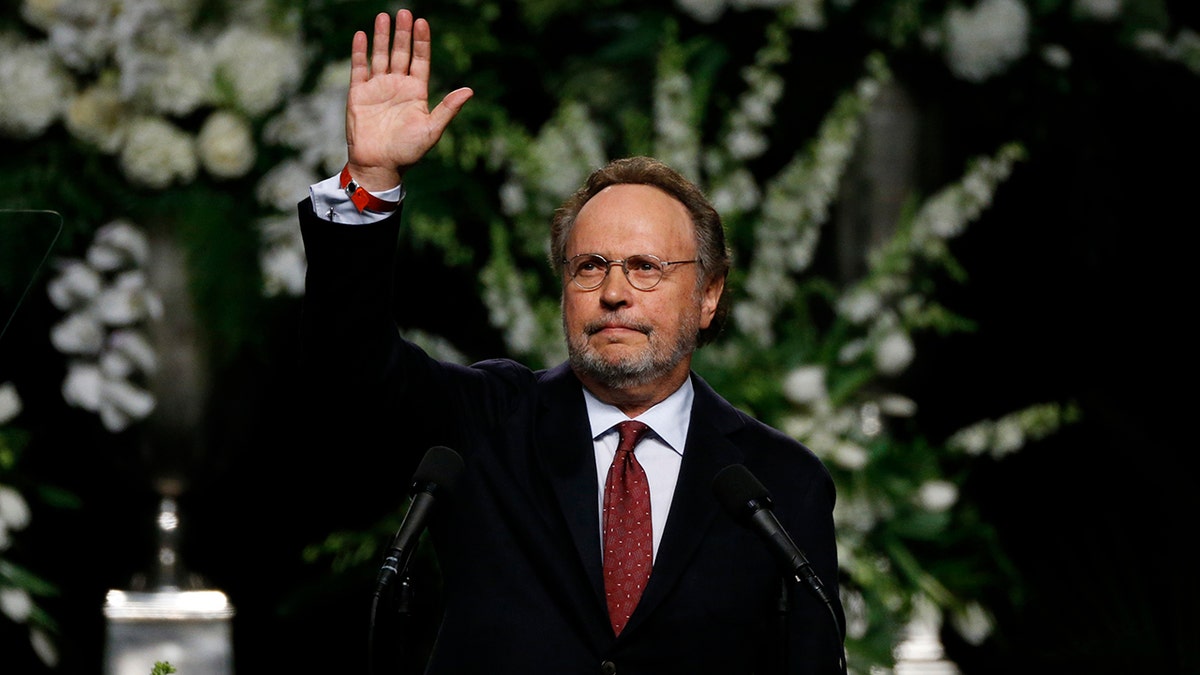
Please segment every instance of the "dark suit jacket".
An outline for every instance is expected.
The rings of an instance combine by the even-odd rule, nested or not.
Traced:
[[[344,226],[317,219],[308,200],[298,206],[308,260],[303,343],[309,372],[346,423],[370,425],[385,417],[392,445],[412,468],[431,445],[445,445],[459,451],[467,465],[451,497],[439,505],[430,529],[444,581],[444,612],[429,670],[436,673],[542,673],[715,674],[766,673],[779,652],[781,567],[759,537],[724,514],[710,487],[715,474],[728,464],[743,463],[773,494],[776,514],[835,599],[838,621],[842,623],[833,525],[834,483],[818,459],[803,445],[735,409],[696,375],[694,407],[674,501],[648,585],[626,629],[616,638],[609,624],[602,586],[597,475],[581,385],[567,365],[536,372],[510,360],[490,360],[469,367],[436,361],[397,335],[391,292],[399,214],[377,225]],[[787,673],[836,673],[842,646],[828,608],[806,589],[793,588],[787,603]],[[437,292],[427,287],[406,289],[415,293]],[[391,477],[398,487],[409,473]],[[403,295],[394,304],[403,313]]]

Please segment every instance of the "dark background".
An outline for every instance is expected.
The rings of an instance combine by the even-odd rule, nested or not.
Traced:
[[[970,277],[968,284],[944,286],[943,302],[979,323],[976,333],[919,340],[918,361],[903,382],[935,438],[988,415],[1000,415],[1038,401],[1076,401],[1084,412],[1083,421],[1001,460],[985,460],[965,489],[980,504],[1028,586],[1015,603],[1007,588],[994,588],[999,633],[981,646],[965,645],[949,630],[943,636],[950,656],[967,675],[1026,673],[1200,673],[1195,644],[1197,587],[1183,551],[1197,507],[1197,485],[1180,453],[1195,398],[1193,329],[1187,315],[1196,305],[1182,282],[1197,220],[1200,78],[1180,66],[1126,54],[1076,50],[1077,68],[1095,70],[1088,83],[1060,96],[1031,95],[984,105],[987,90],[914,75],[907,82],[924,113],[923,169],[927,182],[956,173],[964,150],[988,152],[1015,130],[1026,132],[1033,161],[1022,164],[983,217],[952,248]],[[320,423],[305,416],[294,352],[300,305],[283,300],[267,304],[269,336],[218,372],[207,437],[213,460],[195,471],[192,487],[183,497],[186,563],[232,597],[238,672],[360,670],[365,659],[370,578],[352,577],[331,585],[324,567],[303,562],[299,552],[332,530],[371,522],[346,522],[350,506],[398,504],[408,477],[397,476],[395,494],[364,495],[352,481],[309,487],[331,457],[347,452],[338,439],[312,432]],[[63,631],[63,673],[97,673],[102,651],[104,594],[150,566],[156,495],[150,490],[139,441],[99,431],[91,414],[65,407],[30,413],[29,471],[79,496],[85,508],[38,510],[17,554],[60,587],[61,595],[45,603]],[[63,362],[44,337],[59,315],[38,292],[27,299],[0,345],[0,381],[18,381],[25,401],[60,401],[61,372],[46,373],[44,364]],[[413,308],[444,328],[443,293],[429,292]],[[40,672],[37,663],[17,661],[13,672]],[[435,585],[435,575],[419,567],[419,582]],[[1009,77],[1035,77],[1019,70]]]

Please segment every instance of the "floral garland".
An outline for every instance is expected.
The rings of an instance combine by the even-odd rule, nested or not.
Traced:
[[[733,313],[734,335],[701,353],[698,366],[741,404],[824,454],[839,483],[838,527],[853,648],[881,634],[890,649],[898,629],[870,617],[905,616],[906,607],[947,609],[963,637],[978,643],[992,629],[987,609],[950,591],[898,544],[876,541],[889,520],[906,509],[947,517],[960,504],[957,484],[938,468],[953,457],[1004,456],[1076,419],[1070,404],[1044,403],[966,427],[923,455],[929,462],[906,474],[903,491],[880,490],[871,472],[893,470],[888,453],[912,450],[889,436],[887,419],[915,417],[919,404],[883,388],[880,381],[903,372],[917,357],[911,333],[928,327],[959,328],[963,325],[914,289],[921,266],[951,265],[946,245],[980,215],[1023,154],[1019,143],[973,161],[959,181],[924,201],[887,244],[874,252],[866,279],[830,294],[841,334],[803,344],[804,364],[780,362],[779,354],[792,351],[800,305],[813,300],[813,287],[799,280],[809,268],[840,179],[855,146],[861,118],[890,76],[882,57],[869,60],[860,81],[838,100],[810,144],[773,177],[757,179],[747,166],[761,154],[787,84],[776,70],[790,59],[788,34],[823,30],[843,4],[811,0],[676,0],[679,15],[704,26],[730,12],[767,9],[777,14],[714,143],[699,132],[705,101],[683,44],[670,33],[659,53],[648,142],[629,139],[626,148],[658,155],[705,184],[738,240],[749,263]],[[339,60],[316,62],[302,32],[305,7],[262,1],[220,3],[220,21],[201,16],[214,5],[196,0],[22,0],[19,29],[0,28],[0,136],[28,142],[61,130],[111,162],[124,182],[141,190],[164,192],[206,180],[250,183],[257,209],[258,257],[264,296],[300,297],[306,263],[292,212],[307,186],[336,171],[346,159],[342,131],[348,64]],[[549,364],[563,358],[557,306],[542,267],[546,213],[606,156],[615,132],[597,121],[604,113],[579,100],[563,100],[552,118],[532,132],[502,117],[480,137],[443,140],[460,165],[481,160],[505,173],[497,198],[504,218],[491,226],[491,257],[478,275],[491,319],[513,355]],[[146,226],[119,214],[93,230],[85,259],[61,258],[46,292],[64,315],[49,337],[70,362],[62,390],[65,401],[97,414],[104,428],[116,434],[152,414],[156,401],[142,383],[157,365],[145,329],[164,309],[145,277]],[[949,73],[970,84],[992,80],[1032,53],[1058,72],[1070,70],[1070,50],[1040,36],[1032,5],[1018,0],[984,0],[915,19],[900,11],[880,23],[880,37],[894,45],[915,45],[941,56]],[[30,509],[20,491],[5,482],[13,470],[21,400],[10,382],[0,387],[0,608],[7,620],[29,624],[32,647],[47,665],[57,661],[50,620],[40,615],[30,595],[45,585],[2,558],[14,535],[30,525]],[[1200,72],[1200,36],[1186,28],[1172,35],[1141,24],[1131,26],[1131,47]],[[1071,9],[1077,22],[1118,22],[1125,16],[1119,0],[1076,0]],[[412,226],[449,251],[453,228],[416,215]],[[466,358],[436,336],[421,336],[451,358]],[[856,659],[863,667],[888,658],[877,651]]]

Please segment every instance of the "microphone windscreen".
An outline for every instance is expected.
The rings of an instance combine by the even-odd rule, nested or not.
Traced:
[[[413,481],[415,490],[427,489],[426,485],[439,490],[452,490],[464,467],[464,462],[459,453],[445,446],[433,446],[426,453],[414,474]]]
[[[770,504],[770,493],[744,465],[734,464],[724,468],[717,473],[712,482],[712,488],[716,497],[729,515],[739,520],[749,518],[757,509]]]

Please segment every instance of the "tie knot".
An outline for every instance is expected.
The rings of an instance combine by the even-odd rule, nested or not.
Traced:
[[[631,452],[636,445],[650,428],[644,423],[633,420],[627,420],[617,424],[619,438],[618,453],[625,452]]]

